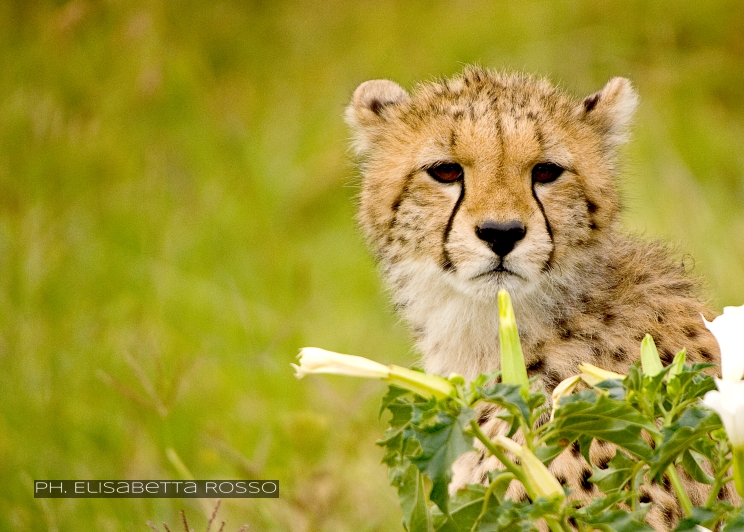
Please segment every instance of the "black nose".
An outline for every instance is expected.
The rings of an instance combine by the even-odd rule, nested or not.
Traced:
[[[498,222],[487,220],[476,227],[476,233],[478,237],[489,244],[494,253],[502,257],[511,252],[517,242],[523,238],[526,233],[526,229],[520,221],[516,220],[505,222]]]

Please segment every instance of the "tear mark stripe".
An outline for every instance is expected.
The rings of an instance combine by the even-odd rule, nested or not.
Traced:
[[[555,245],[553,233],[550,223],[545,211],[544,207],[542,203],[539,199],[536,192],[534,183],[531,188],[532,195],[538,206],[542,214],[545,221],[545,225],[551,242],[551,249],[547,260],[543,269],[546,271],[552,267],[553,255],[554,255]]]
[[[447,250],[447,245],[449,237],[455,217],[465,196],[465,184],[464,179],[460,182],[461,186],[460,193],[451,213],[445,228],[443,236],[442,249],[442,268],[447,271],[453,271],[456,269]]]

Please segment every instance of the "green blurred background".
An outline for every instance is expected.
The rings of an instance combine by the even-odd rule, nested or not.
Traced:
[[[714,307],[744,303],[744,2],[620,1],[298,2],[76,1],[66,2],[7,1],[0,4],[0,497],[0,530],[147,530],[146,520],[175,526],[182,508],[195,528],[203,530],[212,501],[182,500],[33,499],[31,480],[46,478],[280,478],[280,500],[224,500],[220,513],[228,532],[247,522],[253,531],[399,531],[400,511],[374,443],[383,429],[375,414],[383,385],[331,377],[295,380],[289,367],[300,346],[313,345],[407,365],[416,360],[404,328],[397,323],[353,220],[357,182],[341,114],[355,86],[366,79],[388,77],[410,88],[418,81],[458,72],[465,62],[542,73],[583,97],[617,74],[632,78],[642,98],[622,180],[628,229],[672,241],[694,257],[695,271],[707,278]]]

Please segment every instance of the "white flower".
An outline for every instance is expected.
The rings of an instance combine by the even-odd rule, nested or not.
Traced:
[[[720,417],[733,448],[733,469],[735,485],[740,495],[744,496],[744,380],[744,321],[744,305],[739,307],[725,307],[722,315],[710,322],[703,318],[706,327],[713,333],[720,346],[722,379],[715,379],[718,390],[710,391],[704,396],[703,403],[717,413]]]
[[[309,374],[331,374],[370,378],[378,378],[402,388],[404,388],[424,397],[429,397],[433,396],[442,399],[448,397],[455,392],[454,386],[447,380],[435,375],[431,375],[394,365],[387,366],[363,357],[332,352],[320,348],[308,347],[300,350],[299,358],[299,365],[291,364],[295,371],[295,376],[299,379]]]
[[[298,357],[300,365],[290,364],[295,370],[295,377],[301,378],[308,374],[321,373],[383,379],[390,376],[390,368],[377,362],[362,357],[337,353],[314,347],[308,347],[301,349]]]
[[[744,305],[737,307],[725,307],[722,315],[709,322],[703,317],[704,324],[714,335],[719,345],[721,353],[721,367],[723,380],[740,381],[744,378]]]
[[[725,428],[732,446],[736,447],[740,447],[744,446],[744,381],[735,382],[725,379],[716,379],[718,391],[709,391],[704,397],[703,402],[706,406],[714,410],[719,416]]]
[[[744,446],[744,380],[744,314],[744,306],[738,307],[725,307],[722,315],[709,322],[703,318],[705,325],[713,334],[718,342],[721,353],[721,363],[722,379],[715,379],[718,390],[708,392],[703,399],[704,404],[718,413],[733,446],[738,447]]]

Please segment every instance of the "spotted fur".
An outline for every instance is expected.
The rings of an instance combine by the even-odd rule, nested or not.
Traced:
[[[578,363],[584,361],[621,373],[639,358],[640,341],[647,332],[653,335],[664,363],[669,363],[676,352],[686,347],[689,361],[719,362],[719,348],[699,316],[713,317],[709,308],[699,299],[697,284],[662,244],[632,238],[618,229],[617,150],[625,141],[638,96],[628,80],[614,77],[598,92],[582,100],[561,91],[546,80],[522,74],[498,73],[470,66],[459,76],[420,85],[410,94],[390,80],[366,81],[356,91],[345,115],[354,133],[354,148],[360,162],[362,181],[358,220],[378,261],[399,313],[412,328],[426,371],[447,375],[454,372],[470,378],[499,368],[497,291],[505,287],[512,295],[529,374],[537,377],[548,393],[562,380],[576,373]],[[581,500],[591,498],[596,488],[586,480],[592,469],[576,451],[570,448],[555,460],[550,468]],[[478,236],[476,229],[486,222],[522,224],[527,232],[503,258]],[[677,502],[667,487],[654,485],[643,495],[655,504],[648,520],[658,531],[673,528],[681,513]],[[473,452],[456,463],[453,491],[469,482],[483,482],[496,460]],[[433,179],[430,170],[444,163],[462,166],[463,179],[447,184]],[[556,164],[565,170],[554,182],[532,182],[532,168],[541,163]],[[595,464],[607,464],[615,448],[597,441],[590,452]],[[492,436],[506,429],[488,408],[482,412],[483,429]],[[686,479],[693,503],[702,502],[705,489]],[[525,497],[513,484],[512,497]]]

